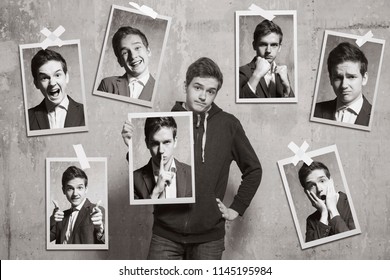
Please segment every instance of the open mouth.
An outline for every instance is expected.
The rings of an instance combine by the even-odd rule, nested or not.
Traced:
[[[55,89],[57,90],[51,90],[48,92],[50,96],[54,97],[58,97],[60,93],[60,89]]]
[[[136,67],[142,63],[142,60],[138,60],[140,61],[133,62],[129,65],[132,67]]]

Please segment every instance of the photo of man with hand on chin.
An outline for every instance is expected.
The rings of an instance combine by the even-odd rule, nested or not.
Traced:
[[[280,27],[272,21],[264,20],[257,25],[253,35],[252,47],[256,54],[256,55],[249,64],[244,65],[239,68],[239,98],[279,98],[294,97],[294,95],[288,75],[288,67],[285,65],[277,65],[275,60],[281,50],[281,46],[283,38],[283,33]]]

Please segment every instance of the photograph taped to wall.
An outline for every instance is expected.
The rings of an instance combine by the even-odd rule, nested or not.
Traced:
[[[153,113],[129,113],[128,117],[134,127],[133,135],[129,144],[129,184],[130,204],[164,204],[195,203],[195,181],[194,164],[192,112],[155,112]],[[164,172],[161,172],[161,166],[164,166]]]
[[[46,228],[47,250],[108,250],[109,234],[108,209],[107,158],[91,157],[87,159],[91,168],[82,170],[78,158],[46,158]],[[71,223],[74,228],[68,228]]]
[[[158,86],[162,63],[169,33],[171,18],[166,16],[159,15],[154,19],[137,10],[120,6],[112,5],[96,77],[93,94],[118,100],[148,107],[152,107],[158,90]]]
[[[62,47],[50,46],[43,51],[41,43],[27,44],[19,45],[22,79],[27,135],[28,136],[34,136],[58,134],[88,131],[87,111],[83,70],[81,53],[80,40],[67,40],[62,42]]]
[[[292,163],[293,157],[278,161],[278,165],[300,243],[302,249],[306,249],[315,246],[359,234],[361,233],[354,206],[352,200],[336,145],[326,147],[306,153],[313,161],[309,167],[301,160],[296,166]]]
[[[296,10],[278,10],[276,11],[269,11],[276,17],[270,22],[265,19],[259,12],[253,11],[236,11],[235,16],[236,65],[235,69],[236,83],[236,103],[296,103],[298,99],[297,28]],[[259,74],[253,75],[256,69]]]
[[[385,42],[384,40],[370,38],[360,48],[355,41],[361,36],[325,30],[317,78],[310,119],[312,121],[363,130],[370,131],[374,114],[375,103],[378,89]],[[328,74],[331,68],[332,75]]]

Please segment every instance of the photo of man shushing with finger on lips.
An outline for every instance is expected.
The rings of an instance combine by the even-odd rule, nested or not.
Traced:
[[[175,119],[170,117],[152,117],[146,118],[144,129],[146,146],[150,152],[151,157],[148,163],[144,166],[134,171],[133,175],[134,187],[134,199],[165,199],[185,197],[192,197],[192,185],[191,166],[181,162],[174,157],[174,152],[177,145],[177,125]]]

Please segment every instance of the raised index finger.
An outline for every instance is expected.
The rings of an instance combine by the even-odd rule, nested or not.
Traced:
[[[161,154],[160,167],[160,174],[163,172],[164,168],[163,156]]]

